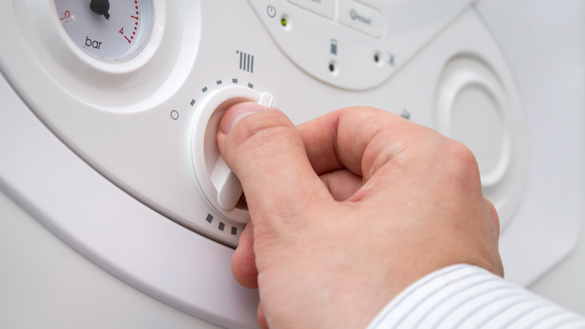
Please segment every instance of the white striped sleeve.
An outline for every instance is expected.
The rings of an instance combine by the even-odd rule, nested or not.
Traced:
[[[465,264],[460,264],[447,267],[432,273],[414,283],[389,302],[370,324],[367,329],[424,328],[536,328],[541,329],[556,328],[585,328],[585,319],[554,304],[517,285],[509,282],[481,268]]]

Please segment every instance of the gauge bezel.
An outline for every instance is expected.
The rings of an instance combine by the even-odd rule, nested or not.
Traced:
[[[138,70],[150,61],[159,47],[163,39],[165,22],[165,10],[164,1],[158,0],[145,0],[150,2],[150,12],[145,16],[145,20],[142,24],[147,26],[148,31],[143,31],[140,33],[146,33],[142,40],[134,46],[140,48],[132,54],[122,56],[117,59],[102,59],[89,52],[83,50],[72,40],[64,26],[61,23],[58,33],[60,38],[73,55],[86,64],[97,70],[108,73],[118,74],[130,72]],[[57,0],[51,1],[52,9],[58,19],[59,12],[57,5]]]
[[[85,104],[82,108],[121,113],[141,112],[157,106],[174,94],[188,76],[189,68],[193,66],[199,45],[201,21],[199,15],[198,2],[188,6],[188,13],[179,2],[166,2],[162,0],[152,0],[153,12],[152,30],[148,41],[136,56],[126,61],[115,63],[101,61],[92,57],[79,48],[70,38],[59,20],[55,0],[23,0],[10,4],[14,9],[14,25],[23,35],[17,39],[18,46],[26,50],[17,60],[18,66],[29,71],[28,76],[35,81],[49,75],[53,85],[59,86],[59,98],[62,103],[71,97],[80,100]],[[185,28],[193,32],[188,34],[183,33]],[[38,66],[43,69],[32,69]],[[7,35],[12,34],[6,30]]]

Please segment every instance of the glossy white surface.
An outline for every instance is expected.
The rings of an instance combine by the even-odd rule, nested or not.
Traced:
[[[585,316],[585,234],[585,214],[583,209],[585,205],[585,182],[583,145],[575,158],[575,162],[560,161],[571,150],[565,146],[572,144],[585,145],[585,15],[585,5],[583,1],[565,0],[552,2],[548,1],[514,0],[486,0],[477,2],[477,8],[484,21],[497,39],[507,57],[524,99],[525,106],[531,115],[531,120],[542,122],[541,128],[532,130],[530,136],[535,142],[533,149],[540,159],[558,159],[548,166],[549,174],[544,174],[529,187],[530,193],[543,192],[547,203],[532,205],[539,214],[535,216],[530,232],[550,229],[548,238],[554,241],[564,240],[569,236],[577,235],[577,239],[570,244],[576,248],[564,260],[560,260],[552,269],[530,285],[530,289],[572,310]],[[547,243],[543,242],[526,255],[528,259],[508,259],[507,264],[512,267],[518,263],[530,270],[537,257],[551,254]],[[552,228],[540,220],[542,216],[551,218]],[[522,241],[508,241],[518,244]],[[572,229],[579,233],[566,231]]]
[[[304,0],[287,0],[290,2],[312,12],[330,19],[334,19],[335,17],[337,0],[324,0],[320,1]]]
[[[194,109],[227,83],[261,92],[271,91],[287,115],[297,124],[339,107],[355,105],[375,106],[410,117],[415,122],[434,127],[437,83],[443,68],[457,55],[484,59],[503,81],[506,91],[521,98],[524,118],[521,122],[528,126],[528,185],[519,208],[502,234],[501,250],[510,280],[523,284],[532,282],[570,252],[578,238],[583,196],[582,183],[583,154],[582,85],[567,85],[581,62],[559,50],[567,46],[552,36],[571,34],[562,29],[542,39],[543,32],[527,43],[528,27],[513,34],[514,15],[505,23],[496,9],[490,31],[472,9],[452,19],[429,20],[445,29],[419,31],[429,43],[379,87],[353,92],[320,82],[298,68],[275,44],[248,2],[236,1],[228,9],[217,2],[166,2],[153,35],[161,37],[152,45],[151,59],[138,57],[115,69],[94,63],[62,39],[54,22],[42,16],[50,1],[41,3],[25,0],[0,4],[0,22],[20,29],[0,29],[3,41],[11,47],[0,47],[0,67],[20,96],[16,97],[9,86],[1,85],[0,144],[0,160],[0,188],[62,240],[108,272],[152,296],[189,313],[227,327],[255,327],[257,293],[239,287],[232,278],[229,263],[232,250],[186,228],[227,243],[236,243],[220,235],[235,228],[220,220],[199,193],[192,165],[190,132],[193,127]],[[539,60],[533,58],[543,39],[557,44]],[[21,257],[21,250],[9,250],[1,255],[16,263]],[[20,271],[37,272],[36,263],[28,263]],[[566,16],[550,19],[573,28]],[[21,24],[32,16],[39,17],[38,25]],[[482,15],[489,24],[489,8],[479,5]],[[569,17],[581,7],[561,10]],[[555,59],[555,66],[542,68],[549,58]],[[50,34],[55,40],[49,45],[41,38]],[[167,20],[180,11],[184,20]],[[381,8],[382,2],[367,1],[372,7]],[[327,38],[324,51],[329,53],[331,44]],[[532,13],[537,21],[529,24],[541,24],[540,16]],[[517,2],[519,9],[533,4]],[[409,32],[396,38],[409,38]],[[245,29],[235,23],[246,22]],[[512,82],[518,82],[521,94]],[[227,231],[219,230],[223,222]],[[206,221],[213,212],[215,219]],[[504,46],[506,57],[499,50]]]
[[[230,261],[233,249],[212,241],[183,227],[154,211],[122,191],[84,162],[49,131],[19,99],[4,79],[0,79],[0,97],[3,101],[3,107],[0,113],[0,152],[7,161],[0,161],[0,187],[54,234],[63,240],[71,247],[110,273],[134,287],[178,309],[227,328],[256,328],[257,291],[243,288],[235,282],[231,272]],[[11,259],[6,261],[18,261],[21,257],[20,250],[6,249],[2,256]],[[35,266],[27,271],[39,271]]]
[[[315,1],[293,0],[249,0],[260,20],[269,32],[274,43],[285,53],[287,57],[306,73],[319,80],[333,86],[350,90],[366,90],[380,86],[403,67],[455,18],[469,6],[472,0],[447,0],[439,1],[427,0],[389,1],[383,0],[369,1],[323,1],[320,5]],[[361,21],[352,19],[352,10],[359,11],[371,17],[372,25],[365,24]],[[337,11],[335,19],[330,18],[330,6],[335,2]],[[283,27],[281,18],[286,18],[287,25]],[[291,3],[302,3],[303,7]],[[318,16],[306,8],[316,11]]]
[[[552,269],[529,286],[530,290],[564,307],[585,317],[585,279],[585,242],[585,233],[582,232],[579,238],[579,241],[575,249],[569,255]],[[585,218],[581,222],[581,227],[585,227]]]
[[[2,263],[0,274],[0,328],[23,329],[52,328],[117,329],[139,328],[150,329],[168,328],[181,329],[208,329],[219,328],[159,301],[128,285],[85,258],[65,244],[12,201],[5,194],[0,192],[0,259]]]
[[[500,246],[505,267],[509,269],[507,278],[527,286],[545,272],[538,269],[548,262],[547,270],[553,267],[573,250],[582,235],[582,225],[585,214],[584,192],[585,124],[584,100],[585,96],[583,54],[585,5],[582,1],[564,0],[559,2],[516,0],[492,0],[477,2],[476,6],[480,16],[500,45],[508,61],[521,95],[529,129],[527,137],[530,142],[528,176],[528,183],[522,203],[514,219],[503,233]],[[523,268],[524,275],[519,277],[514,268]],[[521,235],[512,238],[513,231]]]
[[[523,110],[519,96],[514,90],[514,82],[511,77],[498,75],[483,59],[469,56],[461,56],[452,59],[445,67],[439,79],[437,91],[435,128],[444,135],[462,142],[469,147],[474,154],[479,164],[483,193],[498,209],[502,232],[513,217],[523,197],[527,176],[527,143],[525,138],[526,128]]]
[[[375,9],[353,0],[339,0],[337,7],[337,21],[344,25],[371,36],[375,38],[380,37],[384,34],[386,25],[384,16],[379,11]]]

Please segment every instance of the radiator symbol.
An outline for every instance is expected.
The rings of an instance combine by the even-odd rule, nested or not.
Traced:
[[[253,73],[254,69],[254,56],[251,55],[243,52],[237,51],[237,54],[239,54],[239,69],[252,73]]]

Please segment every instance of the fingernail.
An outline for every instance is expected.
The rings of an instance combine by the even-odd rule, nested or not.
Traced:
[[[221,120],[220,125],[220,129],[227,135],[233,127],[241,120],[246,117],[253,114],[265,111],[267,110],[267,108],[257,103],[251,102],[246,102],[242,103],[239,103],[232,106],[225,112]]]

